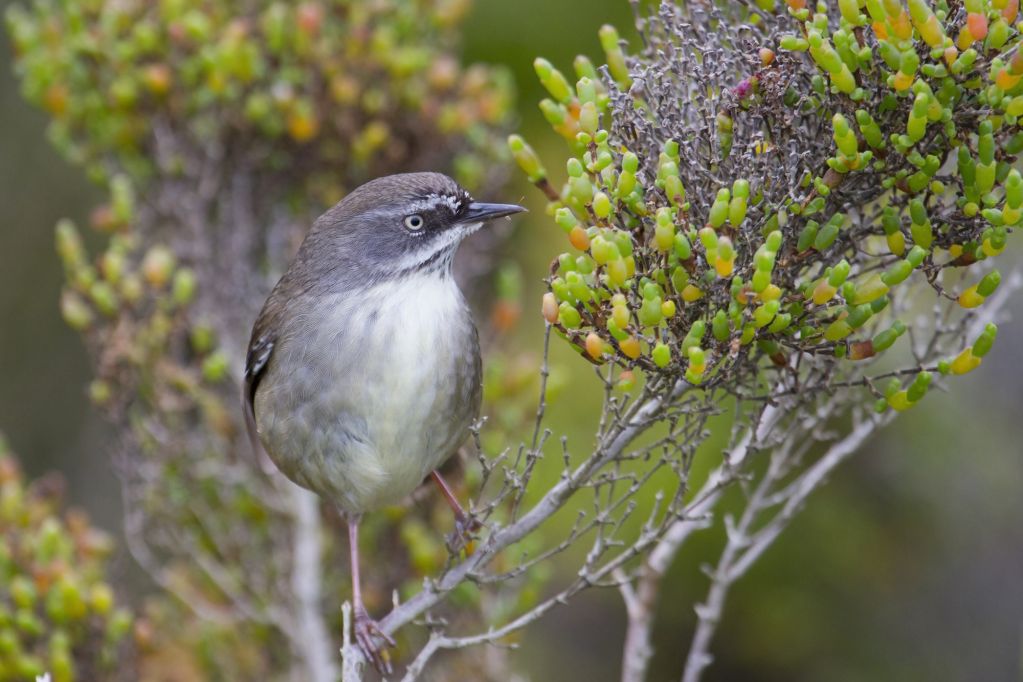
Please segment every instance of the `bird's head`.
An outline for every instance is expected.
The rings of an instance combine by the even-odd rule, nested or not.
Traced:
[[[458,244],[488,221],[526,210],[518,205],[475,202],[467,191],[446,175],[425,172],[393,175],[375,179],[357,188],[321,217],[313,227],[313,233],[329,240],[344,251],[346,257],[357,261],[361,267],[389,276],[448,269]]]

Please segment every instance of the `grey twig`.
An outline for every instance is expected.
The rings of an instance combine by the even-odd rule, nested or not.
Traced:
[[[324,622],[321,608],[322,562],[321,522],[318,496],[295,485],[290,485],[295,511],[295,531],[294,562],[291,578],[296,601],[296,619],[298,628],[293,640],[300,650],[300,660],[304,661],[307,671],[305,679],[315,682],[335,682],[338,673],[330,637]]]

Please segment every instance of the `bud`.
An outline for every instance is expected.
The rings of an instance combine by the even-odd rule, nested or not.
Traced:
[[[960,375],[965,374],[977,368],[981,364],[982,359],[973,355],[972,348],[967,347],[950,363],[950,370],[953,374]]]
[[[146,282],[155,289],[162,289],[169,281],[176,264],[176,258],[173,252],[167,247],[158,245],[150,248],[143,259],[141,269]]]
[[[19,608],[26,609],[32,608],[37,597],[37,593],[32,581],[27,578],[23,575],[15,575],[11,580],[8,586],[10,596],[15,606]]]
[[[690,364],[690,369],[697,373],[702,374],[705,369],[706,359],[706,355],[704,350],[698,346],[693,346],[688,349],[687,353]]]
[[[89,603],[94,612],[100,615],[105,615],[109,613],[113,605],[114,599],[113,592],[109,585],[102,583],[97,583],[91,588],[89,596]]]
[[[662,342],[659,342],[651,352],[651,356],[654,362],[658,367],[663,368],[667,367],[671,361],[671,352],[669,347]]]
[[[108,642],[117,643],[131,630],[132,618],[130,613],[123,609],[118,609],[112,615],[107,623],[107,628],[106,637]]]
[[[634,360],[640,357],[641,353],[641,347],[638,338],[634,336],[631,336],[619,343],[619,347],[622,353],[627,357]]]
[[[119,304],[119,300],[115,291],[107,281],[96,281],[89,287],[89,295],[90,299],[97,309],[103,314],[109,316],[113,316],[118,310]]]
[[[638,312],[638,316],[639,320],[642,325],[652,327],[658,325],[661,321],[663,317],[662,306],[662,299],[658,296],[644,300]]]
[[[908,116],[906,128],[906,133],[911,143],[915,143],[924,137],[926,132],[927,120],[927,110],[931,103],[930,96],[925,92],[919,92],[916,96]]]
[[[816,232],[816,236],[813,240],[813,248],[822,252],[828,249],[835,241],[839,233],[839,226],[830,220],[820,230]]]
[[[589,249],[590,245],[590,240],[586,230],[580,225],[575,225],[569,233],[569,240],[573,247],[581,251],[585,251]]]
[[[847,260],[844,259],[831,268],[831,272],[828,276],[828,284],[836,288],[841,287],[848,277],[850,270],[850,265]]]
[[[136,273],[132,272],[127,274],[122,280],[119,292],[123,299],[130,304],[135,303],[141,299],[144,292],[142,281]]]
[[[669,176],[664,183],[664,191],[672,206],[678,207],[684,204],[686,195],[685,189],[681,179],[677,176]]]
[[[587,76],[580,76],[576,85],[577,98],[584,103],[592,103],[596,104],[598,101],[598,88],[597,83],[594,79]]]
[[[591,239],[589,247],[590,254],[598,265],[604,265],[613,260],[619,259],[620,255],[618,251],[617,245],[598,234]]]
[[[314,106],[310,101],[303,99],[297,102],[288,115],[286,123],[288,133],[295,142],[302,144],[311,140],[319,134],[320,124]],[[356,158],[366,158],[371,150],[379,147],[379,127],[370,124],[361,132],[353,147]]]
[[[999,270],[994,270],[986,275],[976,286],[976,292],[982,297],[990,296],[997,288],[1000,283],[1001,278]]]
[[[864,280],[856,284],[852,298],[849,302],[854,305],[859,305],[865,303],[869,303],[887,294],[889,287],[883,281],[879,274],[874,274]]]
[[[204,379],[211,383],[216,383],[226,378],[228,371],[228,360],[226,354],[219,351],[215,351],[205,358],[202,364],[202,374]]]
[[[980,306],[986,298],[978,293],[978,285],[975,284],[963,291],[959,296],[957,300],[961,307],[969,309]]]
[[[73,222],[67,219],[62,219],[56,224],[56,246],[57,252],[66,269],[71,270],[82,264],[85,259],[85,250],[79,233]]]
[[[555,210],[555,221],[562,230],[567,233],[578,224],[578,221],[570,208],[562,207]]]
[[[854,329],[861,327],[874,313],[870,304],[865,304],[849,308],[848,315],[845,319],[849,326]]]
[[[723,278],[730,277],[733,271],[736,254],[730,238],[723,236],[718,241],[717,257],[714,263],[715,270],[718,276]]]
[[[849,344],[849,351],[848,358],[853,361],[865,359],[872,357],[876,354],[873,343],[871,340],[855,342]]]
[[[121,225],[129,224],[134,217],[135,205],[135,196],[133,187],[129,178],[122,174],[113,176],[110,183],[111,199],[111,206],[114,217]]]
[[[82,331],[88,328],[93,321],[94,317],[92,310],[85,302],[82,298],[72,291],[66,289],[61,293],[60,304],[61,314],[66,323],[73,329],[77,331]]]
[[[779,42],[781,49],[789,51],[805,51],[808,49],[809,45],[808,41],[795,35],[787,34],[782,36]]]
[[[829,283],[827,279],[822,278],[814,288],[811,294],[812,301],[817,305],[823,305],[832,299],[837,292],[837,288]]]
[[[597,217],[603,219],[608,217],[612,211],[612,207],[610,199],[607,194],[602,191],[598,191],[593,195],[592,206],[594,213]]]
[[[541,58],[534,59],[534,69],[541,83],[548,91],[554,99],[562,103],[567,104],[572,100],[573,94],[570,86],[562,73],[553,67],[548,60]]]
[[[754,310],[753,317],[754,326],[759,329],[767,325],[773,321],[780,308],[779,300],[766,302]]]
[[[917,374],[913,382],[907,392],[907,399],[913,404],[923,398],[932,380],[932,376],[930,372],[924,371]]]
[[[516,162],[519,166],[526,174],[530,182],[535,183],[539,182],[545,179],[547,174],[538,156],[531,146],[527,144],[521,136],[517,135],[511,135],[508,139],[508,145]]]
[[[886,235],[886,241],[890,251],[897,256],[902,256],[905,251],[905,238],[901,231],[899,231]]]
[[[184,306],[190,303],[194,298],[197,286],[196,276],[193,270],[189,268],[182,268],[175,272],[172,287],[172,296],[174,303],[180,306]]]
[[[851,334],[853,330],[846,319],[842,318],[834,321],[825,328],[823,336],[828,341],[834,342],[842,339]]]
[[[94,405],[101,406],[106,405],[111,400],[113,392],[109,383],[100,379],[95,379],[88,385],[88,394],[90,399]]]
[[[913,265],[908,260],[904,259],[896,262],[883,274],[881,278],[883,283],[890,287],[897,285],[904,281],[913,271]]]
[[[891,327],[880,332],[872,339],[874,351],[878,353],[888,349],[906,330],[905,325],[900,321],[896,320]]]
[[[783,293],[780,287],[774,284],[768,284],[759,294],[761,300],[764,301],[776,300],[780,299]],[[756,273],[754,276],[754,280],[756,280]]]
[[[605,24],[599,31],[599,40],[604,51],[608,69],[612,77],[623,91],[627,90],[631,85],[631,80],[625,60],[625,55],[619,43],[620,39],[618,32],[613,26]]]
[[[858,156],[858,142],[851,130],[847,120],[841,113],[835,113],[832,119],[834,141],[841,155],[850,158]]]
[[[574,329],[579,327],[581,323],[581,316],[578,310],[566,300],[559,305],[559,318],[566,329]]]
[[[997,336],[997,326],[992,323],[988,323],[978,338],[974,343],[972,347],[972,353],[976,358],[981,358],[987,355],[991,348]]]
[[[634,372],[627,370],[621,372],[616,383],[615,388],[624,392],[632,391],[635,387],[636,382]]]
[[[162,97],[170,91],[173,75],[171,68],[167,64],[161,63],[156,64],[150,64],[143,69],[142,78],[143,83],[150,93],[158,97]]]
[[[730,193],[727,188],[721,188],[718,192],[715,200],[710,209],[708,216],[708,223],[713,228],[717,228],[724,224],[728,216],[729,209]]]
[[[559,310],[555,294],[548,292],[543,295],[542,302],[542,307],[541,311],[544,318],[549,324],[557,324],[559,317]]]
[[[702,298],[704,294],[702,290],[690,283],[685,286],[681,292],[681,296],[686,303],[691,303]]]
[[[985,39],[988,34],[988,23],[986,15],[980,12],[971,12],[967,14],[967,28],[973,40],[980,41]]]
[[[630,276],[629,258],[623,258],[619,256],[608,263],[607,270],[609,282],[616,287],[620,287],[624,285]]]

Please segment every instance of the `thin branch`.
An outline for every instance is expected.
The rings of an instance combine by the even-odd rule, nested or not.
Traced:
[[[471,574],[476,573],[492,561],[501,550],[521,540],[550,518],[595,472],[620,455],[633,440],[651,426],[664,406],[681,395],[689,385],[681,380],[668,395],[651,395],[647,393],[642,401],[635,403],[622,424],[608,433],[589,458],[556,484],[525,514],[505,528],[496,528],[480,545],[476,552],[464,562],[434,581],[427,581],[422,591],[406,602],[396,607],[380,621],[381,631],[390,634],[417,618],[434,606]]]
[[[338,673],[330,637],[323,621],[321,604],[322,564],[321,522],[318,496],[295,485],[290,484],[295,511],[294,562],[291,577],[296,603],[295,611],[298,630],[292,640],[296,644],[307,671],[305,679],[315,682],[335,682]]]
[[[351,631],[352,621],[352,608],[350,602],[346,601],[341,606],[343,643],[340,651],[342,659],[342,682],[362,682],[362,672],[365,666],[365,661],[353,640]]]

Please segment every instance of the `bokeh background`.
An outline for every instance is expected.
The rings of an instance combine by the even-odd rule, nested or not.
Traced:
[[[934,393],[874,440],[813,499],[791,528],[732,593],[714,650],[718,658],[706,680],[1023,680],[1023,294],[1017,294],[993,351],[978,370],[954,382],[954,393]],[[0,427],[31,476],[58,469],[67,480],[70,502],[87,510],[98,525],[115,531],[120,525],[119,490],[107,458],[110,435],[84,397],[89,371],[80,339],[60,319],[57,302],[62,275],[53,247],[53,225],[62,216],[84,223],[99,195],[80,171],[63,162],[45,139],[45,116],[23,102],[11,71],[7,36],[0,31]],[[535,106],[542,95],[530,65],[537,54],[565,67],[581,51],[597,57],[596,28],[611,21],[630,37],[631,11],[627,0],[477,0],[463,35],[465,60],[507,64],[517,80],[519,127],[553,165],[560,149]],[[617,593],[590,591],[527,632],[514,660],[532,680],[617,680],[624,620]],[[678,678],[695,618],[690,605],[703,596],[707,584],[699,566],[722,542],[721,528],[700,537],[678,563],[660,604],[653,680]],[[534,209],[519,225],[508,251],[525,273],[524,304],[528,314],[538,307],[542,274],[562,235],[546,222],[537,193],[520,180],[499,200],[524,200]],[[583,440],[598,405],[579,396],[595,395],[592,373],[564,352],[554,357],[566,382],[551,410],[553,428]],[[538,351],[542,327],[539,316],[527,314],[512,342]],[[141,596],[148,584],[128,557],[122,557],[114,571]],[[1003,260],[1023,263],[1023,244],[1011,242]]]

